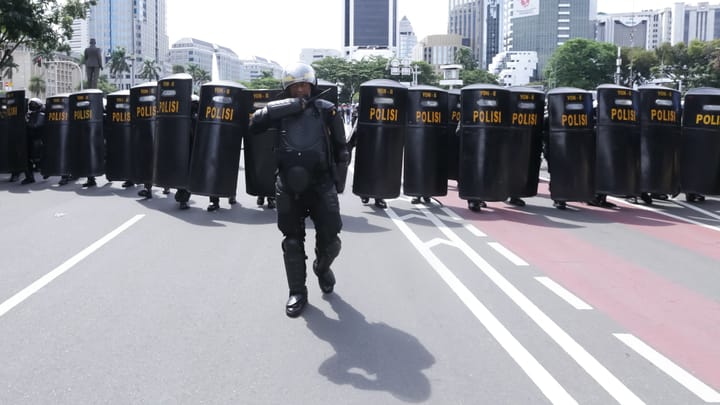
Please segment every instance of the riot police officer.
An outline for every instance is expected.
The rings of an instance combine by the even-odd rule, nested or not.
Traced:
[[[31,98],[28,103],[27,126],[27,156],[28,160],[24,179],[20,184],[29,184],[35,182],[34,174],[33,172],[39,168],[39,156],[41,152],[42,129],[45,122],[45,114],[43,101],[37,98]]]
[[[342,226],[337,193],[343,191],[349,155],[347,149],[342,119],[334,104],[313,96],[317,89],[317,81],[313,67],[303,63],[297,63],[286,66],[282,78],[282,86],[287,98],[271,102],[253,114],[250,124],[250,131],[259,133],[273,125],[279,128],[276,155],[278,170],[276,184],[277,224],[284,237],[282,244],[283,256],[289,289],[289,298],[284,309],[288,317],[298,317],[307,304],[305,238],[305,218],[309,216],[314,223],[316,232],[315,259],[312,267],[323,293],[332,293],[335,283],[335,276],[330,266],[341,250],[339,234]]]

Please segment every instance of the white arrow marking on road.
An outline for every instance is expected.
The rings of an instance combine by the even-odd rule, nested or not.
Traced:
[[[104,245],[144,217],[144,214],[139,214],[124,223],[71,258],[66,261],[25,288],[7,300],[0,304],[0,317],[18,305],[61,275],[85,258]]]
[[[470,310],[496,340],[516,362],[551,402],[555,404],[577,404],[577,402],[532,355],[524,347],[479,300],[439,259],[410,229],[408,225],[399,218],[392,208],[388,207],[386,211],[392,220],[443,280]]]
[[[549,317],[449,228],[428,209],[419,208],[446,237],[449,241],[453,243],[502,291],[572,358],[615,399],[621,404],[645,404],[642,400],[638,397]],[[564,404],[577,402],[565,390],[532,356],[432,252],[422,242],[389,206],[386,213],[433,268],[458,296],[541,390],[553,403]],[[507,342],[502,339],[512,339]]]
[[[714,403],[720,403],[720,394],[712,388],[707,385],[643,342],[632,334],[615,333],[614,336],[647,360],[674,379],[705,402]]]

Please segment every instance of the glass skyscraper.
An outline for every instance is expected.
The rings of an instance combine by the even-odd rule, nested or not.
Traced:
[[[355,49],[383,49],[396,50],[398,38],[397,27],[397,0],[344,0],[344,22],[343,26],[344,40],[343,44],[347,54],[351,54]]]

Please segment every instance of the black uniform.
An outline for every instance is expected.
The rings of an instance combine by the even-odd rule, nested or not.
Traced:
[[[319,280],[321,289],[326,293],[332,292],[335,281],[330,265],[340,252],[341,242],[338,235],[342,226],[337,192],[342,192],[344,187],[344,176],[348,160],[348,155],[342,120],[334,104],[321,99],[312,101],[296,98],[289,98],[272,102],[253,114],[250,124],[250,131],[259,133],[272,126],[277,127],[279,135],[276,150],[278,173],[276,184],[277,224],[284,237],[282,248],[290,296],[286,309],[288,316],[298,316],[307,301],[305,239],[305,218],[310,217],[314,224],[316,232],[315,259],[313,269]]]

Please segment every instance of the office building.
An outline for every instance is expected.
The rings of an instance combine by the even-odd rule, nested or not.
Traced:
[[[414,32],[412,25],[408,18],[404,16],[399,23],[399,36],[397,58],[401,60],[411,60],[413,49],[417,43],[417,37]]]
[[[558,1],[538,0],[508,0],[504,2],[502,36],[503,50],[516,52],[523,51],[536,51],[538,56],[538,74],[542,75],[543,69],[550,57],[557,48],[571,39],[578,38],[595,39],[595,30],[597,14],[597,5],[596,0],[562,0]]]
[[[502,28],[502,15],[503,9],[501,0],[449,0],[448,29],[448,34],[457,34],[462,37],[464,46],[469,46],[476,61],[481,68],[486,68],[492,57],[501,50]]]
[[[397,0],[344,0],[343,33],[343,43],[344,53],[347,58],[352,58],[357,50],[372,50],[396,52],[398,39],[397,14]]]
[[[161,76],[170,72],[170,67],[167,62],[169,43],[166,26],[166,0],[97,0],[97,4],[90,8],[87,20],[87,38],[96,38],[97,47],[102,49],[108,62],[112,51],[119,47],[124,48],[129,59],[128,63],[131,68],[131,72],[108,79],[121,88],[128,88],[145,80],[138,77],[146,60],[154,60],[161,69]],[[78,48],[81,54],[87,43]],[[109,68],[100,73],[110,75]],[[80,31],[79,36],[86,35]]]

